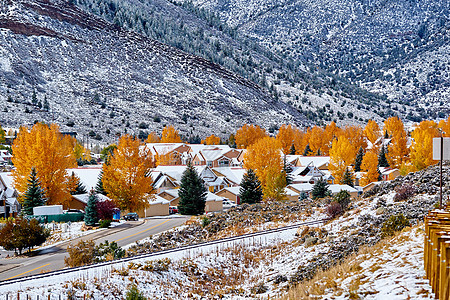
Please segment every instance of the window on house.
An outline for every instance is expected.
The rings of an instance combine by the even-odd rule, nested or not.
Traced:
[[[227,160],[223,160],[219,161],[219,166],[222,167],[228,167],[229,165],[229,161]]]

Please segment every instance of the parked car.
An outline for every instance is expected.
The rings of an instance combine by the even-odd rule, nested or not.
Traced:
[[[130,213],[126,214],[123,218],[124,220],[128,221],[135,220],[133,221],[138,221],[139,218],[137,213]]]
[[[177,206],[169,206],[169,214],[175,214],[179,212]]]
[[[237,206],[236,203],[235,203],[232,201],[228,199],[224,199],[223,202],[223,209],[229,209],[233,207],[236,207]]]

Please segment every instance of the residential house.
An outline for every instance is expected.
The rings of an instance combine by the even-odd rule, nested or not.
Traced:
[[[2,172],[0,175],[0,217],[4,217],[6,218],[12,216],[17,216],[21,209],[21,206],[17,199],[18,194],[14,187],[12,183],[13,181],[12,176],[10,172]]]
[[[179,189],[167,189],[169,190],[165,190],[157,195],[169,201],[170,202],[170,206],[178,206],[179,202],[179,193],[178,195]]]
[[[145,208],[138,210],[137,213],[141,219],[142,218],[157,216],[165,216],[169,215],[169,210],[170,202],[162,197],[158,195],[154,195],[149,201]]]
[[[192,164],[196,166],[201,165],[206,165],[213,168],[218,167],[225,167],[238,166],[241,164],[237,159],[242,151],[228,147],[209,147],[199,151],[194,155],[192,160]]]
[[[205,211],[205,213],[212,212],[218,212],[223,211],[223,199],[225,198],[216,195],[210,192],[208,192],[206,196]]]
[[[305,167],[311,165],[315,166],[317,169],[322,170],[329,170],[330,158],[329,156],[313,156],[291,155],[286,155],[286,161],[290,164],[295,167]]]
[[[240,191],[240,187],[238,186],[234,186],[236,187],[226,187],[216,193],[217,196],[228,199],[239,205],[240,203],[240,197],[239,195]]]

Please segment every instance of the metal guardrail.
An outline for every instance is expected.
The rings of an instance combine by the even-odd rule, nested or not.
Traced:
[[[260,236],[297,228],[301,226],[318,225],[330,220],[327,218],[324,219],[300,223],[283,227],[272,229],[230,237],[228,237],[212,241],[204,242],[196,244],[183,246],[175,248],[158,251],[114,260],[110,261],[97,263],[79,267],[75,267],[52,271],[40,274],[30,275],[23,277],[5,280],[0,282],[0,286],[2,286],[38,279],[85,270],[99,267],[112,265],[131,261],[161,255],[182,251],[198,248],[200,247],[214,245],[253,237]]]

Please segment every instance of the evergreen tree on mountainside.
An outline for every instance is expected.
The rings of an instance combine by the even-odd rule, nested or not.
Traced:
[[[386,151],[384,146],[382,146],[380,153],[378,157],[378,167],[389,167],[389,165],[388,161],[386,157]]]
[[[179,198],[180,198],[178,207],[179,211],[182,215],[202,215],[205,211],[205,206],[207,190],[204,185],[203,181],[195,169],[189,161],[186,169],[183,173],[180,186],[179,193]]]
[[[303,156],[308,156],[312,154],[313,152],[310,147],[308,143],[306,147],[305,148],[305,149],[303,153]]]
[[[23,215],[33,215],[33,207],[45,205],[45,194],[43,190],[40,185],[40,182],[37,176],[37,172],[36,172],[35,168],[32,168],[28,181],[27,189],[23,197],[22,210]]]
[[[89,193],[89,198],[85,211],[85,215],[84,220],[86,225],[91,226],[95,225],[98,221],[97,207],[98,199],[98,198],[94,190],[91,190],[90,195]]]
[[[250,204],[262,202],[263,191],[262,190],[261,183],[252,169],[248,169],[244,175],[240,185],[239,195],[241,203],[246,203]]]
[[[364,155],[364,151],[362,147],[360,147],[358,153],[357,153],[354,165],[354,171],[356,172],[360,172],[361,170],[361,166]]]
[[[350,171],[349,171],[347,167],[344,173],[344,174],[340,183],[346,185],[352,186],[353,188],[354,184],[353,181],[353,177]]]
[[[289,154],[292,155],[296,155],[296,149],[294,144],[292,144],[292,145],[289,151],[290,151]]]

